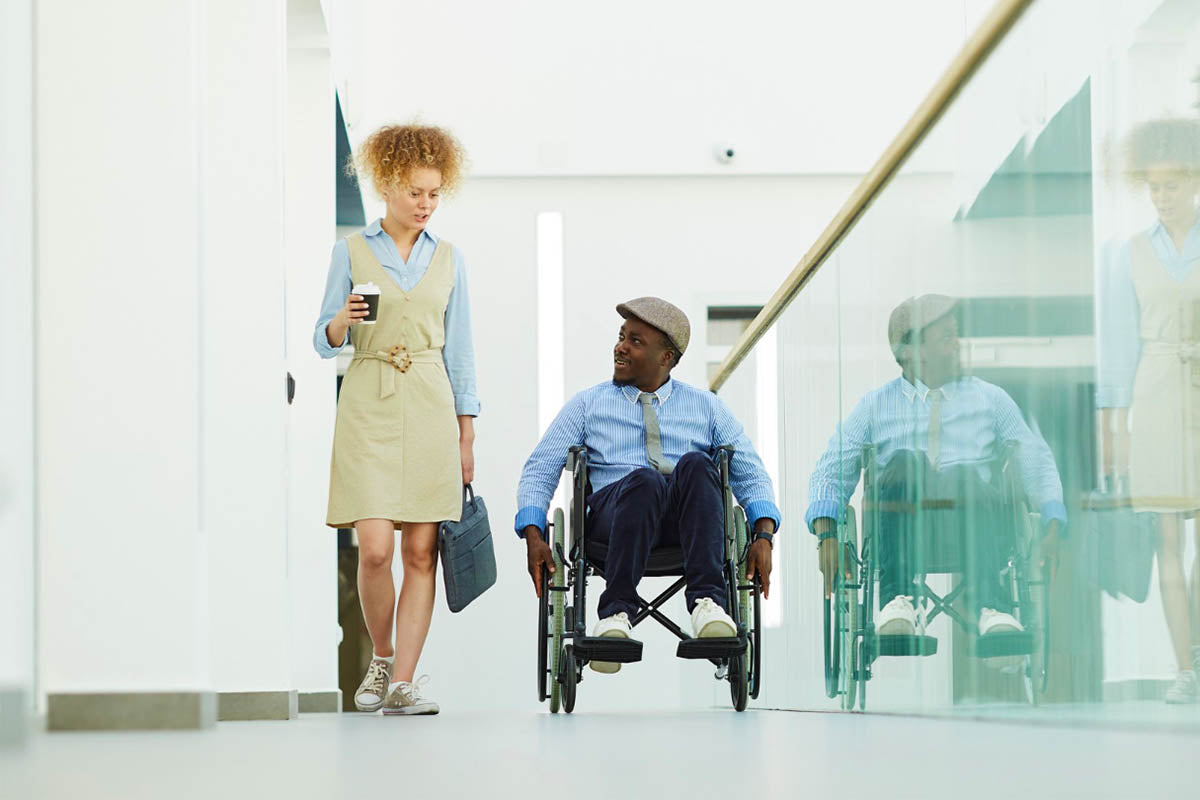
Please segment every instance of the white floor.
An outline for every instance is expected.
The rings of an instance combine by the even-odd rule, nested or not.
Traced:
[[[573,715],[448,713],[424,718],[386,718],[376,715],[305,715],[293,722],[224,723],[206,732],[36,734],[24,749],[0,751],[0,797],[4,800],[234,798],[469,798],[544,797],[765,798],[1020,798],[1179,798],[1200,796],[1200,737],[1194,735],[1112,731],[869,715],[723,710],[670,713],[597,713],[580,711]]]

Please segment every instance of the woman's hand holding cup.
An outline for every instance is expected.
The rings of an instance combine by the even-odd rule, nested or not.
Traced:
[[[343,308],[340,313],[346,325],[351,326],[358,324],[366,318],[369,312],[369,306],[362,295],[354,294],[349,294]]]

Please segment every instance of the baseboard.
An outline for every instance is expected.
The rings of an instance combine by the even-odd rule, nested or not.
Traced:
[[[29,738],[32,725],[30,714],[28,695],[25,689],[11,686],[0,686],[0,748],[20,746]]]
[[[325,691],[299,692],[299,713],[341,713],[342,707],[342,693],[340,689]]]
[[[1162,701],[1167,690],[1173,682],[1168,679],[1129,679],[1116,681],[1106,681],[1103,685],[1103,696],[1104,702]]]
[[[217,718],[217,695],[210,691],[189,692],[50,693],[48,697],[47,730],[54,731],[89,730],[132,730],[199,729],[213,727]]]
[[[281,691],[225,692],[218,693],[218,705],[217,720],[222,721],[279,720],[288,720],[297,719],[299,712],[299,704],[298,693],[295,689]]]

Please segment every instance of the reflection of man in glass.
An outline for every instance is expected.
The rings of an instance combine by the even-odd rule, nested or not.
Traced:
[[[1026,496],[1039,508],[1048,532],[1041,552],[1048,558],[1056,552],[1058,527],[1066,522],[1061,484],[1051,452],[1045,442],[1026,425],[1016,404],[1002,389],[977,378],[961,376],[955,300],[938,294],[908,299],[893,311],[888,326],[889,342],[903,375],[864,396],[835,435],[812,473],[807,523],[820,540],[820,562],[828,590],[837,567],[835,519],[851,498],[857,484],[865,446],[873,449],[877,466],[878,496],[881,501],[908,501],[916,511],[880,513],[876,544],[880,569],[878,632],[883,635],[915,633],[916,613],[911,599],[916,566],[912,550],[917,515],[925,514],[919,501],[926,498],[953,499],[952,509],[937,512],[940,525],[950,522],[956,530],[965,531],[966,600],[969,612],[977,615],[980,634],[1023,630],[1012,611],[1011,595],[999,580],[1014,538],[1014,513],[1000,490],[998,471],[1007,442],[1016,442],[1015,462]]]
[[[1190,703],[1198,700],[1196,669],[1200,669],[1200,591],[1189,600],[1182,560],[1182,519],[1200,510],[1200,313],[1200,229],[1196,204],[1200,189],[1200,120],[1167,119],[1142,123],[1134,128],[1125,145],[1127,176],[1137,186],[1145,185],[1159,218],[1151,228],[1134,236],[1102,273],[1100,292],[1100,350],[1097,404],[1101,411],[1105,473],[1109,482],[1128,487],[1134,510],[1159,513],[1158,565],[1161,595],[1179,670],[1175,684],[1167,691],[1167,703]],[[1129,441],[1114,458],[1113,431],[1119,442]]]

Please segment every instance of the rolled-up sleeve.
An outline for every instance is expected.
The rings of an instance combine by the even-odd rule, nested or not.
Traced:
[[[536,525],[545,533],[546,527],[546,514],[566,461],[568,449],[573,446],[582,445],[584,441],[584,404],[582,396],[577,394],[561,409],[524,465],[517,492],[518,511],[514,523],[515,532],[523,538],[525,526]]]
[[[764,518],[773,519],[777,531],[781,526],[781,514],[776,504],[772,483],[759,456],[743,427],[722,400],[714,395],[712,441],[714,449],[724,445],[732,445],[734,450],[729,467],[730,488],[745,511],[748,520],[752,523]]]
[[[454,253],[455,282],[449,297],[444,319],[445,331],[445,343],[443,347],[443,357],[454,397],[456,415],[479,416],[481,405],[477,395],[475,362],[470,315],[470,305],[466,274],[465,261],[456,247]]]
[[[330,346],[327,334],[328,325],[344,305],[352,287],[350,261],[347,242],[343,239],[338,241],[333,248],[325,292],[313,338],[314,349],[323,358],[331,358],[337,355],[349,341],[349,331],[340,345]]]
[[[810,478],[809,497],[810,503],[805,515],[805,522],[811,532],[814,521],[819,518],[839,519],[842,510],[849,501],[857,485],[862,465],[862,451],[865,446],[872,443],[871,418],[870,410],[871,402],[869,395],[860,400],[847,419],[841,423],[829,441],[827,449],[818,461]]]
[[[1139,307],[1132,281],[1132,257],[1129,243],[1118,246],[1111,243],[1102,248],[1098,273],[1096,315],[1098,346],[1096,404],[1097,408],[1126,408],[1131,405],[1133,383],[1140,358]]]

